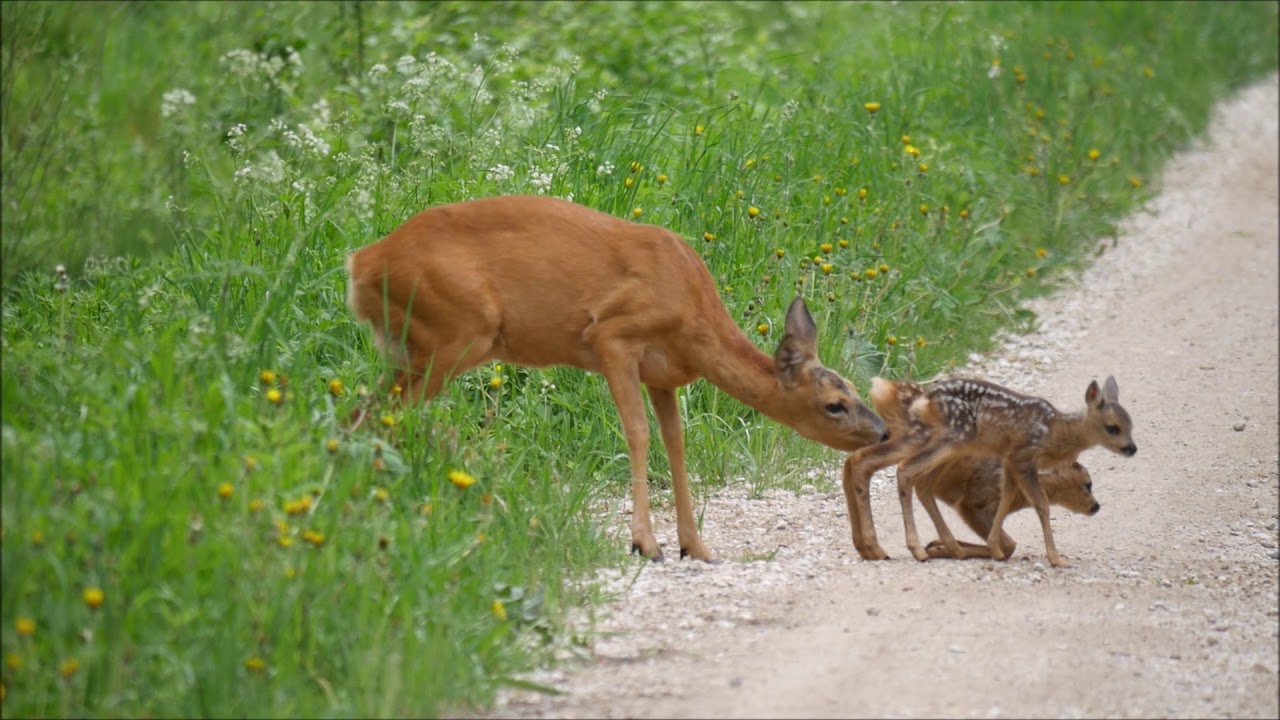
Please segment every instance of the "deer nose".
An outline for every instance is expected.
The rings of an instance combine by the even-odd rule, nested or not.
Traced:
[[[1122,451],[1125,456],[1133,456],[1137,451],[1136,445],[1131,443],[1123,448],[1122,447]]]
[[[1090,509],[1089,515],[1094,515],[1100,511],[1100,503],[1095,502]]]

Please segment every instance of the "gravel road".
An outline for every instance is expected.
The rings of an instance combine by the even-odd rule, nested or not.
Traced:
[[[777,491],[752,499],[743,488],[730,488],[706,498],[703,540],[722,563],[669,562],[602,571],[599,579],[620,595],[597,616],[580,622],[596,631],[590,658],[529,677],[563,691],[555,697],[514,690],[501,695],[494,717],[1032,717],[1280,717],[1278,677],[1278,339],[1278,83],[1274,76],[1222,104],[1205,139],[1166,167],[1159,196],[1124,223],[1121,233],[1071,287],[1028,306],[1041,318],[1037,332],[1005,338],[999,351],[972,359],[967,372],[1046,398],[1062,409],[1080,409],[1088,381],[1114,375],[1134,423],[1138,455],[1128,459],[1095,448],[1080,458],[1092,472],[1102,511],[1092,518],[1053,511],[1054,538],[1072,568],[1049,568],[1035,512],[1013,514],[1004,527],[1020,543],[1011,561],[914,561],[906,550],[892,476],[882,473],[873,478],[873,512],[889,562],[863,562],[853,549],[839,479],[841,455],[815,471],[813,485],[799,494]],[[674,517],[669,507],[654,511],[659,540],[675,557]],[[604,523],[624,534],[630,508],[620,500]],[[976,540],[948,508],[943,511],[961,539]],[[933,538],[932,523],[916,509],[923,538]]]

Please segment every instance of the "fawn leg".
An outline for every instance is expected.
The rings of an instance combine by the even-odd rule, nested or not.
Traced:
[[[1000,500],[995,515],[992,520],[990,529],[987,534],[987,545],[992,558],[999,561],[1007,560],[1008,556],[1004,551],[1002,540],[1008,537],[1003,531],[1002,525],[1005,518],[1012,508],[1018,493],[1017,482],[1015,478],[1016,469],[1012,473],[1010,462],[1006,459],[1002,467]]]
[[[940,540],[953,556],[963,560],[965,553],[951,532],[937,505],[933,492],[933,485],[941,468],[951,460],[957,447],[951,438],[943,437],[931,442],[901,465],[899,469],[900,499],[902,504],[909,548],[918,560],[926,560],[929,556],[925,548],[921,546],[911,513],[911,486],[915,487],[916,492],[934,524]],[[903,496],[903,480],[904,476],[908,485]]]
[[[1020,489],[1031,502],[1039,517],[1042,527],[1048,560],[1055,567],[1062,568],[1069,567],[1070,563],[1057,552],[1051,528],[1049,504],[1045,493],[1039,482],[1038,473],[1034,460],[1029,458],[1018,460],[1015,467],[1006,469],[1007,474],[1012,470],[1016,472],[1014,476]]]
[[[647,387],[659,425],[663,442],[667,450],[672,473],[672,480],[677,512],[677,531],[682,559],[686,556],[699,560],[711,562],[710,554],[699,538],[687,476],[681,421],[674,389]]]
[[[879,545],[872,517],[869,495],[870,478],[878,470],[900,461],[905,454],[915,447],[907,436],[900,439],[892,439],[862,448],[848,457],[844,465],[842,481],[853,534],[853,542],[861,557],[868,560],[890,559],[888,555]]]

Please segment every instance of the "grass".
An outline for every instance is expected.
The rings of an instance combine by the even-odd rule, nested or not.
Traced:
[[[1276,3],[900,3],[70,4],[2,3],[3,112],[2,557],[3,708],[5,716],[433,716],[483,704],[520,672],[581,641],[564,626],[565,611],[598,601],[587,577],[599,565],[629,563],[618,517],[597,510],[627,494],[625,443],[602,378],[572,370],[491,366],[464,376],[428,407],[392,410],[348,434],[348,417],[384,366],[344,306],[343,257],[429,205],[498,193],[544,192],[678,231],[702,253],[740,327],[771,352],[788,302],[803,292],[819,322],[821,357],[864,388],[872,375],[931,377],[986,346],[997,329],[1031,323],[1017,304],[1065,279],[1148,193],[1160,164],[1202,130],[1215,100],[1276,68]],[[690,465],[702,493],[729,481],[759,490],[839,456],[763,419],[705,382],[681,390]],[[648,460],[656,478],[668,471],[657,441]]]

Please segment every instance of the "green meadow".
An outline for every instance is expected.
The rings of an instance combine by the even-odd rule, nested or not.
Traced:
[[[930,378],[988,346],[995,332],[1036,322],[1018,303],[1069,279],[1152,192],[1162,163],[1203,131],[1214,102],[1277,69],[1277,3],[766,3],[762,2],[0,3],[3,125],[0,554],[0,707],[6,717],[216,716],[433,716],[484,706],[504,683],[589,639],[566,625],[566,611],[602,601],[591,574],[603,565],[642,570],[615,509],[629,494],[626,446],[604,379],[575,370],[490,366],[467,373],[428,406],[407,407],[368,395],[386,366],[345,305],[344,257],[428,206],[487,195],[548,194],[680,233],[705,259],[733,318],[765,352],[774,352],[789,301],[803,293],[820,328],[820,357],[864,390],[873,375]],[[763,418],[704,381],[679,391],[697,504],[725,484],[793,488],[813,466],[833,482],[842,456]],[[667,462],[655,428],[649,460],[656,504],[670,503]],[[349,432],[352,410],[376,400],[374,416]]]

